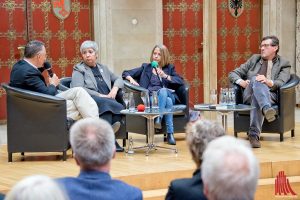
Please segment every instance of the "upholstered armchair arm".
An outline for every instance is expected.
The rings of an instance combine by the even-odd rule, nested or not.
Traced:
[[[137,92],[148,91],[148,90],[140,86],[135,85],[130,83],[129,81],[125,80],[124,81],[124,85],[126,89],[132,92]]]
[[[3,83],[2,86],[6,91],[8,93],[10,93],[17,97],[23,98],[28,100],[35,101],[43,103],[51,103],[66,104],[65,99],[58,97],[50,95],[32,91],[22,89],[14,87],[12,87],[5,83]]]
[[[293,74],[292,73],[290,80],[285,84],[283,86],[279,88],[279,94],[278,99],[279,111],[281,115],[288,116],[289,113],[294,112],[294,107],[296,104],[295,88],[299,83],[299,78],[297,75]]]
[[[70,88],[70,84],[72,79],[71,77],[64,77],[60,79],[60,84],[58,86],[59,90],[64,91],[68,90]]]

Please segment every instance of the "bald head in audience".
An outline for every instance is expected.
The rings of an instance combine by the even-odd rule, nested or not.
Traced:
[[[209,200],[232,200],[236,199],[241,200],[253,200],[257,185],[259,174],[259,167],[258,162],[250,147],[249,143],[235,138],[231,136],[223,136],[209,143],[203,155],[202,170],[202,176],[204,187],[204,193]]]

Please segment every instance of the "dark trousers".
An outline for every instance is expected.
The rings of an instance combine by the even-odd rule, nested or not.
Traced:
[[[102,113],[104,114],[99,115],[99,117],[105,120],[112,125],[113,124],[118,121],[121,122],[122,120],[122,115],[120,114],[115,114],[109,111],[107,112]]]
[[[250,83],[245,89],[243,95],[243,101],[245,104],[249,104],[255,108],[250,111],[250,125],[248,133],[248,135],[253,136],[255,136],[259,138],[260,132],[261,134],[262,125],[264,120],[264,116],[262,110],[264,106],[270,106],[275,103],[276,103],[277,95],[275,92],[270,91],[270,89],[266,84],[259,82],[255,80],[255,77],[251,77]]]

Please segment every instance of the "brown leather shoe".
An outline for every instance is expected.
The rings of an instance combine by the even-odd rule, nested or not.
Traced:
[[[266,105],[263,109],[263,113],[267,121],[270,122],[274,121],[276,119],[275,114],[276,116],[276,110],[274,108],[267,106]]]
[[[261,148],[261,144],[257,136],[252,136],[248,135],[249,141],[253,149],[254,148]]]

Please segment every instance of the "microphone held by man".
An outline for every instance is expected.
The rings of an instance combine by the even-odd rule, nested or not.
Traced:
[[[47,61],[45,63],[44,61],[44,66],[45,70],[47,70],[49,77],[49,83],[55,86],[57,86],[58,85],[60,81],[56,75],[52,70],[52,68],[51,64]]]

